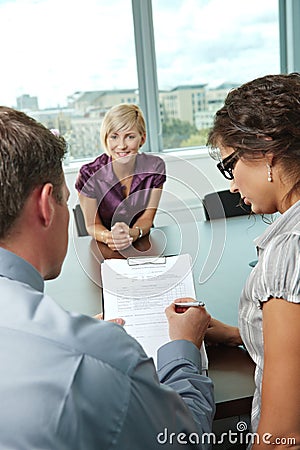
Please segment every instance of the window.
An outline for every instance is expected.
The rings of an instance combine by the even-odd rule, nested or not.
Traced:
[[[238,85],[253,78],[267,74],[268,73],[280,73],[278,3],[273,0],[245,0],[241,2],[234,0],[152,0],[154,32],[160,107],[162,112],[163,148],[198,146],[206,143],[207,129],[212,125],[213,115],[222,105],[228,91]],[[173,98],[172,106],[169,101],[171,94]]]
[[[0,33],[2,45],[1,58],[2,62],[0,95],[2,104],[23,110],[50,128],[57,128],[68,139],[70,151],[69,160],[90,157],[99,153],[100,146],[99,129],[103,115],[108,108],[119,102],[138,102],[138,88],[131,0],[87,0],[83,1],[61,0],[0,0]]]
[[[106,110],[115,104],[122,102],[139,103],[145,113],[149,137],[146,151],[169,151],[173,149],[204,145],[214,113],[221,105],[230,88],[261,75],[280,72],[280,54],[279,23],[287,14],[283,7],[285,0],[245,0],[241,2],[233,0],[86,0],[80,3],[69,0],[1,0],[0,5],[0,33],[2,40],[2,81],[0,91],[1,103],[23,110],[51,128],[58,128],[70,144],[69,160],[91,158],[100,153],[99,127]],[[299,21],[294,18],[294,29]]]

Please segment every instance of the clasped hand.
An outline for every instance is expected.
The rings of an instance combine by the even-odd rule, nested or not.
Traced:
[[[112,226],[110,233],[106,241],[106,242],[109,248],[115,251],[123,250],[129,247],[132,243],[133,239],[130,235],[129,230],[129,226],[126,224],[122,222],[118,222]]]

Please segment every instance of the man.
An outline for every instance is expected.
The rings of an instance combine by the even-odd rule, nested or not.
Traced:
[[[185,447],[206,448],[201,442],[202,434],[210,431],[214,410],[212,384],[208,377],[200,375],[201,359],[199,350],[210,319],[204,308],[189,308],[184,314],[177,314],[173,306],[167,308],[171,341],[160,349],[158,355],[158,377],[152,361],[134,339],[129,336],[119,324],[101,321],[83,315],[66,312],[44,293],[44,280],[58,277],[67,250],[69,214],[67,203],[69,192],[64,179],[62,164],[66,148],[64,140],[54,135],[42,125],[22,113],[9,108],[0,107],[0,351],[2,373],[0,379],[0,449],[100,450],[109,448],[135,450],[163,448],[182,448],[183,440]]]

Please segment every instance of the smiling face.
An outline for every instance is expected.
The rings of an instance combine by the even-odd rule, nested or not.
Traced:
[[[257,214],[271,214],[275,212],[280,211],[281,207],[282,194],[278,188],[279,179],[276,175],[277,171],[272,167],[273,177],[273,182],[268,182],[268,167],[267,165],[271,163],[270,158],[263,154],[262,153],[260,158],[250,159],[240,158],[235,161],[232,172],[234,178],[230,183],[230,191],[234,193],[238,192],[246,205],[250,205],[253,212]],[[223,147],[221,150],[221,154],[222,160],[234,153],[234,149],[230,147]]]
[[[141,135],[135,126],[129,130],[114,132],[108,134],[107,139],[107,150],[113,161],[118,160],[118,162],[125,163],[131,161],[133,157],[135,157],[138,152],[140,147],[144,144],[145,140],[145,135]]]

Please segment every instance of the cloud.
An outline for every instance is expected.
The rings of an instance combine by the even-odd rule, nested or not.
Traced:
[[[175,84],[203,83],[216,84],[216,80],[243,82],[266,73],[279,72],[279,45],[277,4],[272,0],[267,0],[263,2],[259,0],[244,1],[234,0],[184,0],[179,7],[171,12],[169,7],[162,8],[163,1],[153,0],[153,6],[155,29],[158,76],[160,87],[169,87],[170,83]]]
[[[68,94],[82,90],[105,90],[117,88],[137,88],[137,78],[132,14],[130,0],[32,0],[0,0],[0,28],[2,69],[1,74],[0,103],[11,106],[15,104],[17,96],[24,94],[38,96],[41,107],[65,105]],[[279,71],[279,48],[277,4],[274,0],[251,0],[247,1],[229,0],[153,0],[153,11],[159,87],[163,89],[181,84],[211,82],[220,79],[241,82],[264,73]]]

